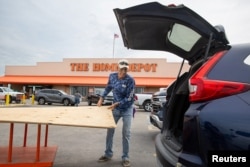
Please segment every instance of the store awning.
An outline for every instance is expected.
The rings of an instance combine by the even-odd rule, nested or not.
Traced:
[[[104,77],[84,76],[4,76],[0,77],[0,84],[40,84],[65,85],[75,85],[102,86],[106,85],[108,80],[108,77]],[[175,78],[163,78],[143,77],[135,77],[136,86],[140,86],[161,87],[165,87],[175,80]]]

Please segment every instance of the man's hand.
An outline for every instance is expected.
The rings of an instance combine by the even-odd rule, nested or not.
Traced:
[[[98,102],[97,105],[98,107],[102,106],[103,99],[104,98],[100,97]]]
[[[115,108],[119,105],[119,102],[115,102],[117,103],[114,103],[110,106],[107,108],[113,110]]]

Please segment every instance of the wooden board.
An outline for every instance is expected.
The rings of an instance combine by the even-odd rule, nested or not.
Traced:
[[[73,107],[67,106],[69,107],[12,107],[0,108],[0,122],[24,123],[41,124],[57,125],[74,126],[84,127],[101,128],[115,128],[116,126],[112,115],[112,111],[108,109],[104,106],[100,107],[94,106]]]

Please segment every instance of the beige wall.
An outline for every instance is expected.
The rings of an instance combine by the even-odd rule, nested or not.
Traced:
[[[107,58],[103,59],[95,58],[67,58],[60,62],[38,62],[37,65],[31,66],[5,66],[5,75],[13,75],[46,76],[107,76],[113,70],[106,70],[94,71],[94,64],[98,66],[98,65],[103,64],[110,65],[108,66],[116,65],[119,59]],[[139,58],[141,59],[135,58],[137,59],[127,59],[130,64],[130,74],[135,77],[153,77],[151,78],[158,77],[176,77],[178,73],[181,63],[179,62],[167,62],[166,59],[162,59],[158,58],[154,59],[144,58]],[[80,64],[83,68],[77,71],[76,65],[73,72],[72,71],[72,64]],[[189,67],[185,62],[184,71],[187,71]],[[139,73],[138,69],[141,69]],[[155,67],[153,70],[153,66]],[[133,65],[133,70],[132,68]]]
[[[17,75],[24,76],[98,76],[96,77],[103,76],[107,76],[112,72],[112,69],[106,70],[94,70],[96,63],[98,67],[101,64],[110,67],[113,65],[117,66],[117,62],[121,59],[104,58],[106,59],[88,58],[67,58],[60,62],[39,62],[33,66],[5,66],[5,76],[12,75],[19,76]],[[163,78],[175,78],[179,71],[180,65],[181,67],[181,62],[169,62],[165,59],[159,58],[154,59],[144,58],[139,58],[141,59],[135,58],[137,59],[127,59],[130,65],[130,69],[129,74],[135,77],[148,77],[153,79],[158,77]],[[70,86],[74,85],[53,85],[53,88],[62,90],[70,94],[71,94],[70,90]],[[154,92],[159,91],[160,88],[147,86],[143,88],[145,92]],[[12,84],[12,88],[16,90],[22,90],[23,84]],[[183,72],[189,70],[189,65],[185,62]],[[147,67],[145,68],[138,68],[140,67]]]

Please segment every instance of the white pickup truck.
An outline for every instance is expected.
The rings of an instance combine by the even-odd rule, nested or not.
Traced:
[[[136,93],[135,96],[135,100],[134,104],[137,106],[139,106],[139,108],[143,108],[146,112],[151,112],[152,108],[151,97],[152,99],[152,93]]]
[[[5,101],[6,99],[6,95],[9,94],[9,103],[12,103],[14,100],[16,103],[20,103],[23,95],[25,93],[19,92],[13,91],[13,90],[7,87],[0,87],[0,100]]]

